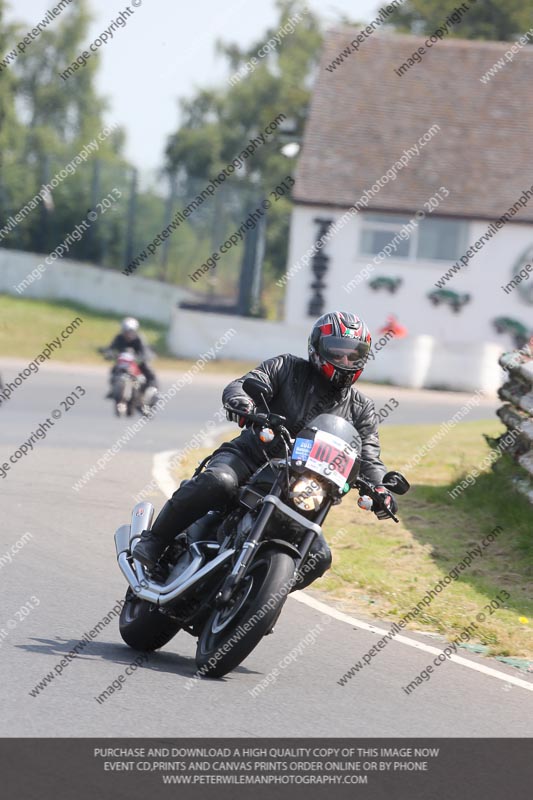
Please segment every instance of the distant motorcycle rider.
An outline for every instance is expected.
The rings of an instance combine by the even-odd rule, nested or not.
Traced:
[[[138,364],[139,368],[146,379],[146,388],[153,386],[158,389],[157,377],[153,371],[149,366],[148,362],[152,357],[152,353],[144,338],[140,332],[140,326],[138,320],[132,317],[126,317],[121,324],[121,331],[115,337],[108,348],[103,348],[109,352],[121,353],[129,349],[133,350],[138,359]],[[114,366],[111,371],[110,378],[112,384],[116,371],[116,367]],[[112,391],[108,396],[112,396]]]
[[[353,386],[362,373],[370,351],[371,337],[366,324],[352,313],[335,311],[322,316],[314,323],[308,343],[309,360],[286,354],[267,359],[246,375],[230,383],[223,392],[223,404],[231,408],[227,418],[244,425],[243,413],[252,413],[256,407],[253,399],[244,392],[243,383],[246,378],[258,379],[265,387],[264,395],[270,410],[287,418],[286,426],[293,437],[308,422],[320,413],[330,413],[344,418],[355,427],[362,439],[361,476],[376,486],[385,504],[394,514],[397,510],[396,500],[381,483],[386,469],[380,458],[378,424],[373,402]],[[148,569],[153,569],[165,549],[177,535],[211,510],[225,510],[235,500],[238,488],[265,462],[264,452],[252,430],[246,429],[235,439],[222,445],[212,454],[205,469],[183,483],[162,508],[150,531],[144,531],[132,555]],[[331,551],[321,534],[316,538],[308,556],[308,568],[297,588],[303,588],[322,575],[331,566]],[[382,509],[375,512],[379,519],[388,518],[387,513]]]

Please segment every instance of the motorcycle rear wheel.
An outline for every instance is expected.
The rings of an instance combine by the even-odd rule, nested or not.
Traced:
[[[232,604],[216,610],[210,616],[199,638],[196,653],[196,662],[200,675],[210,677],[221,677],[235,668],[252,652],[265,634],[269,632],[279,616],[292,585],[291,581],[296,567],[293,558],[286,553],[273,550],[267,550],[258,556],[251,566],[237,593],[232,599]],[[252,627],[248,630],[244,630],[247,624]],[[256,620],[260,611],[262,615]]]
[[[170,641],[180,629],[180,625],[160,612],[156,606],[136,597],[132,591],[128,589],[125,603],[121,611],[119,622],[119,631],[124,642],[132,648],[145,653],[159,649]]]

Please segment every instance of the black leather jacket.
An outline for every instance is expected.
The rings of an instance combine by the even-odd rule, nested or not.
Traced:
[[[271,411],[287,417],[286,426],[293,437],[319,413],[331,413],[344,418],[354,425],[362,438],[362,453],[361,476],[378,485],[387,470],[380,458],[380,448],[377,419],[372,401],[353,387],[342,390],[335,390],[328,381],[317,372],[308,361],[290,354],[284,354],[266,360],[241,378],[233,381],[224,389],[223,400],[224,405],[239,397],[249,398],[241,386],[246,378],[254,378],[261,381],[266,387],[265,396]],[[258,464],[264,460],[261,446],[252,430],[245,430],[231,444],[243,449]]]
[[[143,336],[139,334],[134,338],[130,340],[125,337],[123,333],[119,333],[115,337],[107,349],[119,352],[119,353],[131,348],[139,358],[146,362],[151,360],[152,353]]]

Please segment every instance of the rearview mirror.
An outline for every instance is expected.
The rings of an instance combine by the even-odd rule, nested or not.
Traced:
[[[259,403],[262,401],[262,395],[269,396],[269,389],[263,382],[255,378],[246,378],[243,383],[243,388],[247,395],[251,397],[254,402]]]
[[[402,474],[397,471],[388,471],[382,479],[381,484],[390,491],[400,495],[405,494],[410,488],[410,484]]]

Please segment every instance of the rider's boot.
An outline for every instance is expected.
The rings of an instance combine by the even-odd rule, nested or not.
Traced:
[[[179,518],[170,501],[166,501],[150,531],[142,531],[140,540],[132,552],[133,557],[149,570],[153,569],[166,548],[174,539],[180,531]]]
[[[133,557],[148,569],[152,569],[166,548],[178,534],[184,531],[194,522],[202,517],[210,510],[219,510],[225,508],[228,501],[234,496],[237,486],[237,479],[234,471],[225,464],[209,467],[197,476],[180,484],[180,488],[173,494],[171,502],[167,500],[150,531],[144,531],[139,542],[132,553]]]

